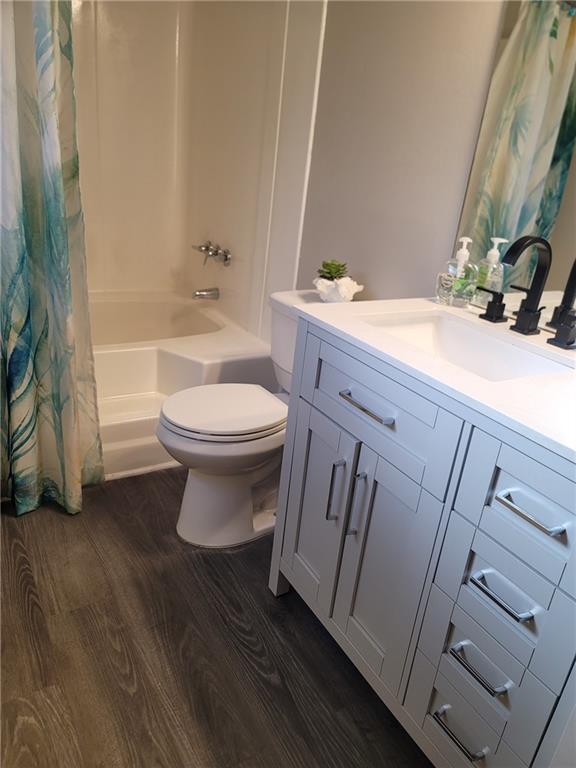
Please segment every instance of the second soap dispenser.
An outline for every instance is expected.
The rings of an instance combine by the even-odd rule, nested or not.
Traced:
[[[479,262],[478,267],[478,286],[492,291],[501,292],[503,288],[504,278],[504,268],[500,260],[499,245],[510,242],[506,238],[492,237],[492,248],[487,252],[486,257]],[[476,291],[474,298],[474,303],[480,306],[485,307],[490,299],[490,294],[483,291]]]

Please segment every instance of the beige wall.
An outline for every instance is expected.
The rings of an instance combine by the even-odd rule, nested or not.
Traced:
[[[576,160],[573,159],[570,169],[558,217],[550,239],[553,253],[553,259],[550,274],[548,279],[547,288],[551,290],[563,290],[576,256]]]
[[[502,5],[498,2],[336,2],[328,6],[315,138],[298,280],[299,287],[308,287],[322,258],[336,258],[348,262],[351,274],[367,286],[363,298],[433,295],[436,272],[451,255],[499,35]]]

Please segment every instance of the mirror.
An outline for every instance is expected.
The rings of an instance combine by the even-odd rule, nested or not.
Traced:
[[[576,36],[576,5],[568,2],[535,3],[510,1],[505,8],[501,37],[459,226],[459,236],[466,235],[473,238],[474,261],[482,259],[490,246],[490,236],[505,236],[512,242],[523,234],[534,234],[550,239],[554,256],[546,290],[563,290],[576,253],[576,163],[571,161],[576,139]],[[529,285],[533,263],[524,258],[514,267],[507,270],[505,290],[512,284]]]

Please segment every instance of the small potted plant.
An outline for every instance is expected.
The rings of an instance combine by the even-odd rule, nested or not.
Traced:
[[[342,302],[351,301],[356,293],[362,291],[364,286],[360,285],[347,275],[347,264],[334,260],[327,261],[323,261],[321,266],[318,270],[318,277],[314,279],[313,283],[319,294],[322,301],[329,302]]]

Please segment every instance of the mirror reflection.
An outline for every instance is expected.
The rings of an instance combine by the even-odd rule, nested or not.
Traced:
[[[563,289],[576,254],[576,169],[571,162],[576,136],[576,37],[574,33],[574,4],[551,2],[510,2],[506,8],[498,56],[490,86],[458,232],[473,239],[473,258],[476,262],[487,254],[493,238],[505,238],[501,252],[506,253],[506,241],[513,242],[523,235],[535,235],[550,240],[553,251],[552,267],[546,289]],[[536,261],[536,254],[528,254],[504,271],[504,290],[514,285],[529,286]]]

